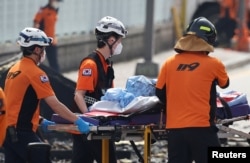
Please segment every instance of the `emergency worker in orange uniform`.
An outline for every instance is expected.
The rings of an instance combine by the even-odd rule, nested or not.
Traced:
[[[88,112],[88,107],[92,105],[94,102],[99,101],[104,94],[107,89],[113,87],[114,71],[112,67],[112,62],[108,60],[111,56],[120,54],[122,50],[122,39],[126,36],[127,32],[122,22],[121,22],[115,18],[108,16],[101,19],[97,24],[95,29],[95,33],[97,40],[97,47],[94,51],[81,61],[78,76],[75,94],[74,98],[77,105],[81,112],[84,113]],[[77,163],[81,162],[88,163],[92,163],[95,159],[98,163],[102,162],[102,140],[87,140],[86,135],[73,135],[73,163]],[[115,144],[111,139],[109,142],[109,163],[116,163]]]
[[[239,1],[231,0],[219,0],[220,8],[220,13],[218,21],[215,24],[218,34],[218,44],[219,42],[220,46],[227,47],[231,47],[231,40],[236,33],[235,34],[236,27],[237,29],[237,24],[239,20],[237,20],[238,14],[239,5]],[[223,42],[224,44],[224,45],[222,44]]]
[[[54,124],[54,123],[39,116],[40,111],[39,104],[42,98],[50,107],[54,112],[73,123],[77,125],[80,132],[85,134],[89,132],[89,124],[78,117],[73,113],[63,104],[58,100],[52,88],[48,77],[44,71],[38,67],[43,62],[46,56],[45,48],[49,46],[52,42],[52,38],[48,37],[44,32],[38,29],[29,27],[22,30],[20,33],[17,41],[21,48],[23,55],[20,61],[16,62],[9,70],[5,80],[4,90],[6,97],[7,127],[6,137],[4,142],[5,156],[5,163],[27,163],[27,145],[32,142],[41,142],[41,141],[36,133],[39,123],[44,131],[46,131],[48,125]]]
[[[168,153],[169,163],[192,163],[193,160],[197,163],[207,163],[207,150],[209,146],[221,146],[217,134],[218,129],[215,124],[216,112],[216,93],[217,95],[216,86],[223,88],[229,87],[229,77],[222,62],[217,58],[209,56],[209,53],[214,51],[214,45],[216,38],[216,30],[214,26],[210,21],[203,17],[199,17],[192,21],[189,25],[184,36],[179,39],[173,49],[178,53],[167,59],[161,68],[156,85],[156,94],[162,102],[166,103],[166,128],[168,131]]]
[[[41,8],[40,9],[36,14],[33,21],[34,21],[34,27],[37,28],[38,28],[45,32],[48,37],[52,37],[53,38],[53,42],[51,46],[47,47],[46,50],[49,66],[53,69],[58,72],[60,72],[60,67],[58,61],[58,50],[57,46],[56,29],[56,23],[58,19],[58,15],[59,5],[60,0],[49,0],[47,5]]]

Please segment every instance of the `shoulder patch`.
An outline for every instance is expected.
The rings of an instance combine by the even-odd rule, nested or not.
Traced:
[[[82,74],[82,76],[91,76],[92,74],[92,69],[83,69]]]
[[[49,81],[49,79],[47,75],[41,75],[40,78],[41,82],[44,83]]]

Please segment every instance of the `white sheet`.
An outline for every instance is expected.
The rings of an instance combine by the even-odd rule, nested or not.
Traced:
[[[157,96],[147,96],[149,97],[142,96],[138,96],[128,104],[125,108],[121,108],[121,107],[119,104],[119,102],[105,101],[99,101],[95,103],[89,108],[91,112],[92,111],[100,111],[117,113],[128,114],[137,112],[145,110],[150,108],[159,103],[159,100]]]

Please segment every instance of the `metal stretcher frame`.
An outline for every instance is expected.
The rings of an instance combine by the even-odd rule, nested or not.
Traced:
[[[221,138],[227,138],[238,135],[237,136],[242,138],[246,138],[249,143],[250,138],[250,134],[248,133],[246,133],[242,131],[234,129],[228,126],[230,125],[227,124],[232,124],[234,122],[244,120],[249,120],[250,118],[250,114],[247,114],[249,115],[235,117],[233,118],[221,120],[217,121],[217,126],[218,128],[221,132],[218,133],[218,137]]]
[[[88,136],[88,140],[98,139],[102,139],[102,163],[109,163],[109,145],[108,140],[111,139],[118,141],[122,139],[125,140],[130,140],[130,141],[134,140],[134,136],[139,137],[144,140],[144,146],[143,161],[140,157],[140,161],[144,163],[150,163],[151,157],[151,148],[152,140],[167,140],[167,132],[164,125],[160,124],[161,125],[135,125],[105,126],[90,126],[90,132]],[[244,115],[246,116],[241,116],[229,119],[226,119],[217,121],[216,125],[221,132],[218,132],[218,138],[228,138],[236,135],[242,138],[246,138],[246,139],[250,140],[250,134],[231,128],[227,125],[234,122],[244,120],[250,120],[250,115]],[[79,132],[77,126],[70,124],[57,124],[48,126],[49,131],[50,130],[62,132]],[[133,136],[128,135],[132,134]]]
[[[118,137],[114,137],[112,136],[117,136],[123,139],[125,139],[125,134],[138,134],[133,136],[141,137],[144,141],[144,147],[143,160],[139,159],[144,163],[150,163],[151,155],[151,149],[152,139],[158,139],[156,140],[164,139],[165,141],[167,133],[165,129],[165,126],[151,125],[124,125],[122,126],[90,126],[90,132],[88,136],[89,141],[90,140],[97,139],[102,139],[102,163],[109,163],[109,142],[108,144],[109,139],[113,139],[113,138],[119,141]],[[62,132],[79,132],[78,127],[72,124],[55,124],[57,125],[52,125],[48,126],[49,131],[50,130]],[[130,141],[134,139],[130,137]]]

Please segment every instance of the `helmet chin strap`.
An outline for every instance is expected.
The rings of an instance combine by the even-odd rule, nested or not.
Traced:
[[[113,45],[117,42],[118,39],[115,41],[110,45],[107,43],[108,46],[110,50],[110,57],[114,56],[113,55],[112,49]]]

